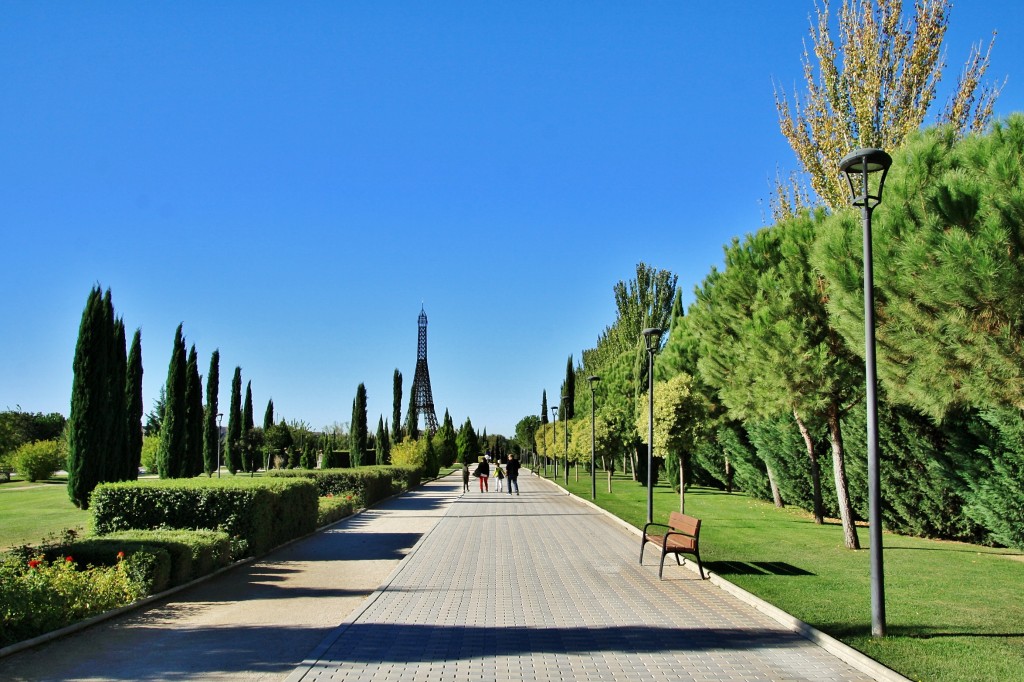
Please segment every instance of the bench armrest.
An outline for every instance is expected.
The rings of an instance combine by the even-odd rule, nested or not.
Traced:
[[[648,522],[643,528],[643,533],[646,537],[648,527],[652,527],[669,528],[671,527],[666,524],[657,523],[653,522]]]

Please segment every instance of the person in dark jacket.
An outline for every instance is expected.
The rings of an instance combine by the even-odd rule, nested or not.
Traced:
[[[515,494],[519,496],[518,475],[520,467],[520,463],[513,454],[509,456],[509,460],[506,466],[506,476],[508,480],[508,492],[511,496],[513,487],[515,488]]]

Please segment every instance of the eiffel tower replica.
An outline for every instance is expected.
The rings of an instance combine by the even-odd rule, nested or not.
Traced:
[[[414,405],[414,417],[418,425],[420,415],[423,415],[426,429],[432,435],[436,433],[439,427],[433,401],[427,362],[427,317],[421,305],[421,312],[418,318],[418,337],[417,360],[413,385]]]

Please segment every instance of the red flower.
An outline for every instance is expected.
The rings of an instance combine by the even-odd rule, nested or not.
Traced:
[[[123,551],[119,551],[117,555],[117,558],[119,561],[124,559],[125,557],[125,552]]]
[[[33,559],[28,562],[28,565],[30,569],[37,569],[41,563],[40,560]]]
[[[72,562],[74,561],[72,556],[68,555],[70,556],[65,557],[65,561],[68,562]]]

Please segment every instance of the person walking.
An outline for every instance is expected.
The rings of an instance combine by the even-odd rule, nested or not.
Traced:
[[[503,484],[505,477],[505,475],[500,463],[501,462],[496,462],[495,467],[496,487],[496,491],[500,493],[503,492]]]
[[[477,466],[475,473],[479,478],[480,484],[480,492],[489,491],[488,479],[489,477],[489,464],[486,458],[483,458]]]
[[[470,471],[467,463],[464,462],[462,467],[463,487],[463,493],[469,492],[470,488],[469,483]]]
[[[516,458],[514,454],[510,454],[508,462],[506,466],[508,483],[507,486],[509,495],[511,495],[513,487],[515,488],[515,494],[519,496],[518,475],[520,467],[520,463]]]

